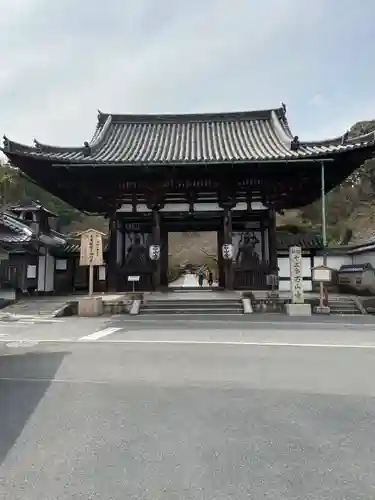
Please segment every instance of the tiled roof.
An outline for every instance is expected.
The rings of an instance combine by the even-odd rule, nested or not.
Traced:
[[[322,238],[320,234],[311,232],[307,233],[301,233],[293,234],[281,231],[277,231],[276,235],[277,239],[277,249],[280,251],[286,251],[292,246],[299,246],[303,249],[319,249],[323,248],[323,243]]]
[[[31,203],[23,205],[16,205],[8,207],[8,210],[17,214],[27,211],[28,212],[36,212],[40,211],[46,213],[48,216],[53,217],[57,217],[56,213],[52,212],[46,208],[37,201],[32,201]]]
[[[11,244],[20,244],[27,243],[31,241],[34,235],[33,231],[25,224],[21,221],[15,217],[5,212],[0,213],[0,243]]]
[[[56,243],[58,245],[66,245],[67,241],[63,234],[54,230],[50,230],[50,235]]]
[[[41,234],[39,238],[40,238],[41,243],[42,243],[49,246],[57,246],[62,247],[66,245],[66,240],[63,236],[58,233],[54,231],[50,231],[49,234]]]
[[[353,140],[346,135],[334,139],[315,142],[300,142],[297,137],[297,148],[293,147],[293,138],[285,114],[285,108],[246,112],[203,114],[167,115],[124,115],[99,113],[96,131],[92,140],[81,147],[55,147],[35,141],[35,147],[22,145],[4,138],[4,153],[30,156],[60,163],[116,163],[129,165],[146,164],[165,164],[243,162],[269,160],[288,160],[321,157],[365,147],[375,147],[374,132]]]
[[[34,231],[24,222],[12,213],[6,212],[2,212],[0,215],[0,243],[13,245],[28,243],[34,240],[37,241],[38,238]],[[66,239],[59,233],[53,230],[51,230],[48,235],[43,233],[39,235],[39,241],[43,244],[50,246],[62,246],[66,245]]]
[[[350,273],[355,273],[362,272],[368,270],[372,270],[374,269],[371,264],[372,263],[363,263],[361,264],[356,264],[342,265],[339,270],[339,272]]]
[[[56,250],[58,254],[62,253],[67,254],[79,253],[80,251],[80,243],[75,241],[70,241],[72,242],[68,242],[63,248]],[[106,245],[103,249],[103,251],[106,251],[107,250],[107,246]]]

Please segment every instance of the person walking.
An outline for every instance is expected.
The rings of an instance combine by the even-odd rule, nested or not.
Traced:
[[[204,276],[204,270],[202,269],[200,269],[198,273],[198,281],[199,287],[202,287],[203,286]]]
[[[207,280],[210,287],[212,287],[213,283],[213,273],[209,268],[208,272],[208,276]]]

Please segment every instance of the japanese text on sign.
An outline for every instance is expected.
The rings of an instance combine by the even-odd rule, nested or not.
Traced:
[[[290,273],[292,301],[292,303],[303,303],[304,301],[303,279],[302,262],[302,251],[301,247],[295,246],[289,248]]]
[[[81,236],[80,261],[80,266],[103,266],[103,254],[102,235],[99,231],[90,230],[85,232]]]
[[[151,245],[149,248],[149,256],[151,260],[155,261],[160,259],[160,246],[158,245]]]
[[[231,244],[223,244],[222,247],[222,255],[225,260],[231,260],[233,257],[233,245]]]

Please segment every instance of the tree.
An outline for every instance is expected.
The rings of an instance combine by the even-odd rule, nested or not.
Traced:
[[[372,225],[375,214],[375,159],[367,161],[340,185],[327,194],[326,199],[326,208],[328,237],[332,242],[337,243],[344,239],[347,240],[349,232],[354,236],[363,229],[363,224]],[[319,229],[321,226],[321,200],[317,200],[316,202],[302,209],[300,213],[303,223],[310,224],[312,228]],[[349,137],[356,137],[370,132],[375,130],[375,121],[366,121],[364,122],[359,122],[353,126],[349,132]]]
[[[74,225],[78,223],[83,223],[88,218],[82,213],[73,208],[62,201],[28,180],[23,175],[19,170],[4,162],[0,164],[0,193],[1,205],[3,210],[12,205],[23,204],[27,204],[37,200],[48,209],[59,216],[60,225],[63,230],[67,231],[71,230]]]

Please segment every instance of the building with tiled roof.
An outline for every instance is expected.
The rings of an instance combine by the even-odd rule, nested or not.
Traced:
[[[286,107],[258,111],[192,114],[139,115],[99,113],[93,138],[81,146],[65,147],[48,145],[35,140],[33,146],[22,145],[5,137],[3,151],[12,163],[43,188],[80,210],[109,217],[108,281],[110,290],[126,289],[129,275],[134,272],[125,255],[141,240],[150,247],[150,241],[160,249],[160,259],[144,268],[140,284],[146,289],[158,288],[166,279],[168,264],[168,231],[207,230],[218,232],[219,246],[233,244],[232,231],[237,231],[240,244],[249,239],[244,233],[249,233],[259,254],[257,270],[235,269],[236,265],[221,263],[221,283],[227,288],[233,288],[233,281],[241,288],[265,286],[265,275],[277,268],[276,212],[307,205],[320,197],[323,189],[327,192],[339,184],[375,153],[375,133],[370,133],[353,139],[346,133],[336,138],[316,141],[305,141],[292,133],[286,115]],[[137,227],[136,233],[143,234],[142,238],[129,236],[132,227]],[[254,205],[263,205],[264,211],[253,209]]]
[[[52,284],[53,280],[47,275],[53,275],[54,271],[48,261],[52,262],[51,250],[65,246],[67,242],[64,236],[50,228],[48,222],[43,220],[43,216],[53,215],[38,203],[33,203],[29,205],[9,207],[0,213],[0,288],[10,288],[24,291],[28,290],[51,291],[54,285],[50,284],[50,290],[46,290],[47,286],[47,277]]]

